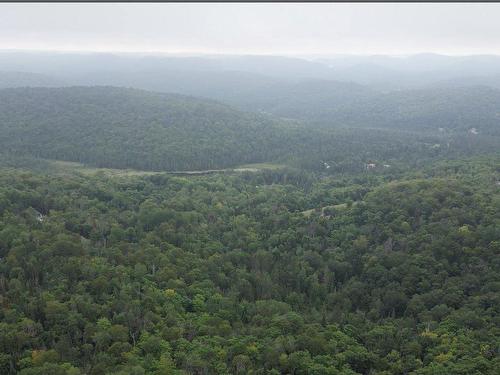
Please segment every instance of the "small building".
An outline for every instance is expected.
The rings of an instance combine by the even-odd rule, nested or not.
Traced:
[[[25,211],[25,215],[26,214],[30,217],[41,223],[42,222],[44,221],[45,217],[42,213],[32,207],[30,207]]]

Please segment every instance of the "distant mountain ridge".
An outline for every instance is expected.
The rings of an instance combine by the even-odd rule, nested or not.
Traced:
[[[32,51],[0,51],[0,70],[36,73],[49,75],[70,81],[75,84],[78,77],[91,79],[93,74],[112,72],[119,74],[154,74],[160,78],[162,72],[174,71],[181,72],[242,72],[252,75],[268,77],[272,79],[293,82],[308,80],[332,80],[358,83],[385,90],[420,88],[447,80],[458,80],[464,77],[478,76],[489,77],[500,75],[500,56],[492,55],[450,56],[426,53],[403,57],[378,55],[368,56],[338,56],[309,59],[295,57],[252,55],[240,55],[190,56],[105,53],[36,52]],[[84,84],[98,84],[90,80]]]
[[[0,71],[0,89],[8,88],[25,87],[59,87],[67,85],[65,81],[52,76],[36,73],[13,71]]]

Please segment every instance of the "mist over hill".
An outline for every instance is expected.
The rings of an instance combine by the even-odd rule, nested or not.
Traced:
[[[158,56],[129,54],[4,52],[0,52],[0,87],[44,86],[49,87],[75,85],[85,86],[102,85],[137,88],[146,90],[208,98],[223,102],[243,110],[269,114],[277,117],[300,120],[313,126],[390,128],[406,130],[425,130],[441,128],[464,131],[476,128],[487,134],[498,134],[498,120],[499,92],[491,89],[500,87],[500,59],[496,56],[471,56],[457,57],[427,54],[404,57],[376,56],[342,56],[312,60],[273,56]]]
[[[420,54],[403,57],[377,55],[359,56],[355,55],[307,58],[253,55],[207,55],[193,56],[128,53],[84,53],[50,52],[10,51],[0,51],[0,70],[37,73],[57,76],[75,80],[82,79],[91,80],[94,74],[98,75],[112,72],[116,74],[156,74],[160,78],[162,72],[208,72],[212,73],[231,72],[240,72],[293,82],[305,80],[334,80],[352,82],[372,86],[379,89],[388,90],[424,87],[441,81],[454,80],[462,80],[466,83],[471,77],[498,77],[500,73],[500,56],[490,55],[453,56],[431,54]],[[98,82],[87,81],[86,84],[93,84]]]
[[[0,89],[6,88],[27,87],[60,87],[66,85],[64,80],[51,76],[43,74],[37,73],[26,72],[10,71],[0,71]]]

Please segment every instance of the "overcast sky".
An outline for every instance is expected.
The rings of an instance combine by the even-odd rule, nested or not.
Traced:
[[[351,53],[358,54],[409,54],[423,52],[454,54],[500,53],[500,4],[311,4],[237,4],[55,4],[2,4],[0,6],[0,49],[35,49],[113,51],[158,51],[180,53],[240,53],[263,54],[322,55]]]

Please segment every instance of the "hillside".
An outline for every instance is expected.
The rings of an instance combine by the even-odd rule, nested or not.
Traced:
[[[484,134],[500,136],[500,90],[495,89],[484,86],[472,86],[470,87],[438,88],[392,92],[373,99],[370,103],[365,103],[357,108],[360,121],[378,126],[403,129],[426,130],[436,130],[440,128],[447,130],[466,132],[473,128]],[[351,120],[356,121],[356,113]]]
[[[327,173],[362,171],[367,163],[407,165],[416,166],[434,159],[494,152],[499,146],[499,138],[470,134],[401,132],[397,130],[323,127],[316,128],[292,121],[280,120],[268,116],[244,112],[214,101],[172,94],[162,94],[133,89],[109,87],[68,87],[64,88],[24,88],[0,90],[0,145],[4,162],[11,159],[27,157],[78,162],[94,167],[125,168],[154,171],[171,171],[221,169],[250,163],[275,162]],[[338,124],[347,125],[347,121]]]
[[[137,72],[126,73],[114,72],[101,72],[79,78],[78,82],[92,81],[97,83],[122,87],[131,87],[162,92],[171,92],[218,100],[245,111],[262,112],[279,117],[300,120],[314,127],[336,127],[343,126],[367,128],[374,127],[418,131],[435,131],[439,128],[462,132],[474,128],[488,135],[500,135],[500,90],[483,85],[461,84],[449,84],[444,82],[428,88],[399,90],[384,92],[351,82],[306,79],[299,82],[282,81],[261,75],[231,71],[220,72],[200,71],[162,71],[157,73]]]
[[[500,136],[500,90],[484,86],[456,87],[438,87],[426,89],[394,91],[385,93],[373,90],[361,85],[330,81],[309,81],[298,84],[275,86],[264,94],[261,102],[257,108],[277,116],[299,119],[313,126],[327,127],[338,126],[387,128],[414,131],[437,131],[439,127],[449,131],[468,132],[472,127],[485,134]]]
[[[351,127],[435,131],[440,128],[463,132],[475,128],[484,135],[499,135],[499,113],[500,101],[498,57],[492,56],[455,57],[425,54],[402,58],[383,56],[340,57],[315,61],[274,56],[168,56],[104,54],[0,52],[0,88],[5,87],[81,85],[85,86],[100,85],[135,88],[166,93],[174,93],[217,100],[245,111],[262,112],[279,117],[300,120],[314,127]]]
[[[96,166],[121,167],[154,170],[207,169],[247,163],[265,161],[274,157],[273,142],[278,142],[275,133],[279,131],[278,123],[266,117],[241,112],[219,103],[177,95],[152,93],[138,90],[106,87],[72,87],[51,89],[44,88],[6,89],[0,91],[0,145],[4,151],[15,154],[88,163]]]
[[[209,374],[388,374],[393,375],[476,374],[493,375],[498,373],[500,216],[499,157],[438,163],[403,175],[361,174],[350,177],[318,178],[308,173],[277,170],[243,175],[219,175],[183,178],[158,173],[150,176],[55,175],[0,169],[0,372],[4,374],[36,375]],[[326,214],[304,215],[302,211],[328,206]]]

